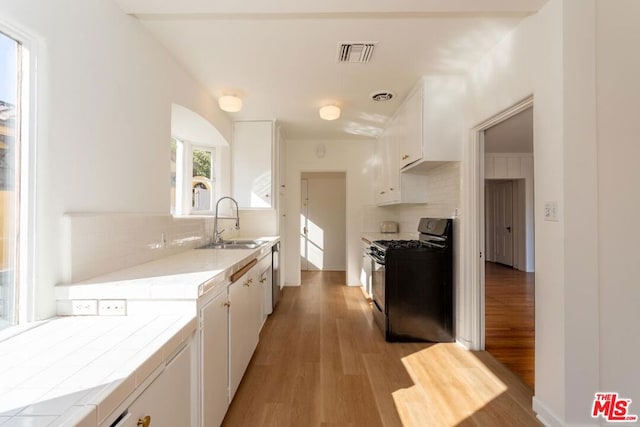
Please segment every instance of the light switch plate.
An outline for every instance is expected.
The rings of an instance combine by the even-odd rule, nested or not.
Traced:
[[[559,221],[559,213],[558,202],[556,201],[549,201],[544,203],[544,220],[547,221],[552,221],[556,222]]]

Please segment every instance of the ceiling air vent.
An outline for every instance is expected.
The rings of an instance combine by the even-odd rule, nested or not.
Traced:
[[[338,47],[338,62],[345,63],[368,63],[371,59],[374,50],[375,42],[349,43],[339,42]]]
[[[389,91],[379,91],[381,92],[376,92],[370,95],[370,97],[373,101],[380,102],[390,101],[394,96],[394,93]]]

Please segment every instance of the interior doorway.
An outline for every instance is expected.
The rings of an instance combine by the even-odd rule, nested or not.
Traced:
[[[301,176],[300,249],[301,271],[346,271],[346,174],[342,172],[303,172]]]
[[[482,186],[484,206],[482,212],[484,219],[480,224],[484,238],[484,260],[482,264],[484,300],[484,348],[521,378],[529,387],[534,388],[535,328],[534,221],[533,192],[534,181],[533,168],[533,106],[528,106],[482,129],[483,177]]]

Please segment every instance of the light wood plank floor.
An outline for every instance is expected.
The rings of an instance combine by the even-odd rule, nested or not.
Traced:
[[[259,345],[224,421],[225,426],[444,426],[539,426],[531,407],[531,390],[486,352],[470,352],[455,344],[399,343],[386,343],[373,321],[369,305],[359,288],[344,286],[345,278],[342,272],[303,272],[303,286],[285,288],[276,311],[270,316],[262,330]]]
[[[533,389],[534,384],[535,324],[534,320],[535,312],[535,296],[534,273],[528,273],[488,261],[485,265],[485,349],[499,361],[505,365],[520,377],[528,385]]]

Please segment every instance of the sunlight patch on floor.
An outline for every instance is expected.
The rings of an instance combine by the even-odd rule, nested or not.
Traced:
[[[414,383],[412,387],[398,390],[392,393],[397,410],[404,426],[418,426],[422,425],[437,426],[454,426],[459,424],[502,394],[507,391],[507,386],[486,366],[470,352],[452,348],[455,344],[436,344],[402,358],[402,362]]]

